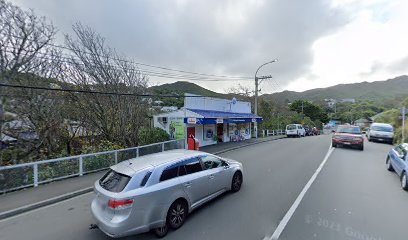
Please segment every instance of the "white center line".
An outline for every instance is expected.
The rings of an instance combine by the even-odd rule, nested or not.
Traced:
[[[320,172],[327,161],[331,154],[334,150],[335,149],[330,146],[330,147],[325,157],[315,172],[304,187],[301,192],[296,199],[279,224],[270,238],[266,237],[265,236],[264,240],[270,239],[268,240],[277,240],[280,236],[289,221],[297,208],[308,190],[313,183],[317,176]]]

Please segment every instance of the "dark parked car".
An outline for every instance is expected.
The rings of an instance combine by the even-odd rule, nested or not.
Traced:
[[[348,146],[352,147],[356,147],[361,150],[365,149],[364,148],[364,138],[361,132],[361,130],[359,126],[347,125],[339,125],[337,128],[336,132],[333,134],[332,139],[332,147]]]
[[[313,136],[313,128],[309,127],[308,125],[304,125],[305,133],[306,136]]]

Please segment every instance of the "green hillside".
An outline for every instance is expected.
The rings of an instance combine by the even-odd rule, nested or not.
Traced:
[[[307,99],[318,103],[330,98],[336,99],[353,98],[357,100],[371,100],[377,103],[381,103],[381,106],[392,107],[401,102],[404,98],[408,96],[408,76],[405,75],[384,81],[354,83],[352,84],[341,84],[326,88],[318,88],[302,92],[286,91],[270,94],[265,94],[260,97],[267,100],[271,100],[278,105],[284,105],[289,102],[292,102],[298,99]],[[205,96],[211,96],[229,99],[236,96],[238,100],[242,98],[231,94],[223,94],[212,91],[190,82],[182,81],[178,81],[178,82],[156,86],[149,88],[152,93],[161,94],[179,94],[190,93]],[[180,107],[182,106],[182,99],[176,100],[177,99],[171,100],[159,99],[166,102],[166,105],[176,105]]]
[[[319,88],[301,92],[287,91],[271,94],[265,94],[261,96],[267,100],[271,100],[274,102],[284,104],[282,103],[291,102],[297,99],[305,99],[319,102],[325,99],[330,98],[336,99],[353,98],[357,100],[365,99],[391,106],[397,104],[408,95],[408,76],[402,76],[384,81],[354,83],[352,84],[341,84],[326,88]]]
[[[189,93],[206,96],[222,97],[225,95],[223,94],[217,93],[202,87],[196,84],[190,82],[182,81],[178,81],[178,82],[156,86],[150,87],[149,90],[150,90],[154,93]]]

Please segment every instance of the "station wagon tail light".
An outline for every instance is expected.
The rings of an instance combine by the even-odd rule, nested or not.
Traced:
[[[129,199],[121,200],[110,199],[108,202],[108,207],[112,209],[121,209],[131,207],[134,201],[133,199]]]

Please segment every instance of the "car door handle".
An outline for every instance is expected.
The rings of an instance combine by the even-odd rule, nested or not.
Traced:
[[[214,179],[214,175],[210,175],[209,178],[210,179]]]
[[[188,183],[184,183],[184,186],[187,188],[191,187],[191,182],[186,182]]]

